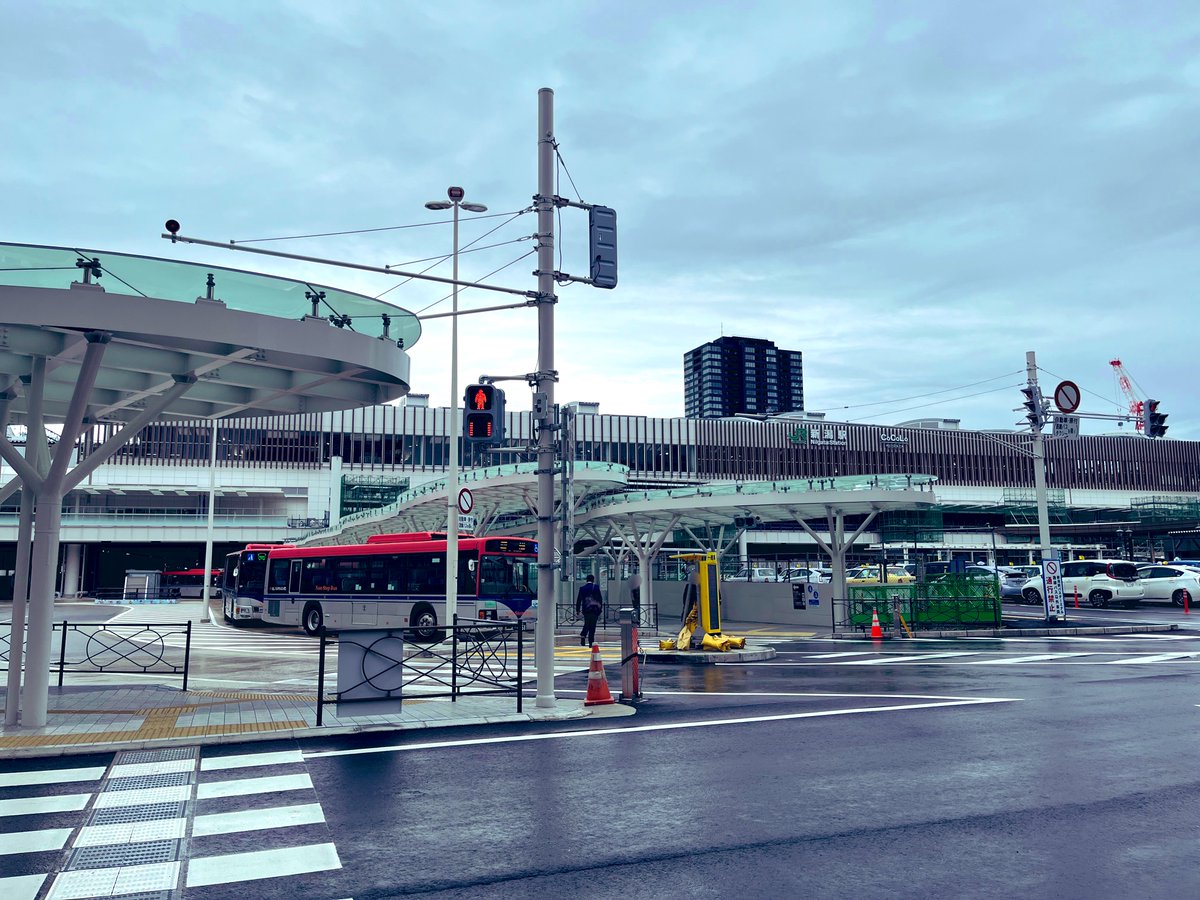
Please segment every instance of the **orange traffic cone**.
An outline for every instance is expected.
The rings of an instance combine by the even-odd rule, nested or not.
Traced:
[[[615,702],[611,694],[606,678],[598,645],[592,645],[592,657],[589,669],[587,692],[584,705],[588,706],[612,704]]]
[[[883,637],[882,629],[880,624],[877,610],[873,610],[873,615],[870,635],[872,639],[882,639]]]

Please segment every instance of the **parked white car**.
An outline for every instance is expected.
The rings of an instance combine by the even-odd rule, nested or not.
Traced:
[[[1196,571],[1172,565],[1153,564],[1138,567],[1138,571],[1145,593],[1145,600],[1168,601],[1179,607],[1184,607],[1184,592],[1189,596],[1189,605],[1196,603],[1200,593],[1200,575]]]
[[[783,580],[780,572],[770,567],[741,567],[735,575],[725,577],[724,581],[777,582]]]
[[[1117,603],[1132,609],[1144,598],[1145,592],[1135,563],[1122,560],[1075,560],[1061,563],[1061,568],[1065,601],[1069,603],[1076,594],[1094,607],[1105,608]],[[1022,595],[1029,604],[1043,604],[1041,576],[1037,576],[1026,581],[1022,588]]]

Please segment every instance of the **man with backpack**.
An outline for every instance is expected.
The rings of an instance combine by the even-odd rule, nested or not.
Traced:
[[[581,646],[589,646],[594,644],[596,624],[603,607],[603,601],[600,589],[594,582],[594,576],[589,574],[585,582],[579,589],[576,600],[576,615],[583,614],[584,622],[580,637]]]

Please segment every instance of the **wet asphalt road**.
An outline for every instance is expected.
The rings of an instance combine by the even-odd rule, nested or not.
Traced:
[[[1196,846],[1200,795],[1200,631],[1171,634],[941,641],[853,642],[777,637],[774,661],[698,668],[652,665],[644,670],[645,699],[634,716],[589,719],[541,726],[492,726],[205,748],[205,756],[298,748],[326,822],[305,827],[303,841],[335,843],[342,869],[189,891],[188,897],[495,897],[699,897],[812,895],[822,897],[1179,897],[1200,894]],[[233,838],[209,838],[205,851],[263,849],[299,842],[282,829]],[[560,696],[582,696],[587,678],[583,673],[558,678]],[[1149,608],[1132,614],[1143,620],[1189,622],[1174,610]],[[1126,611],[1080,611],[1090,625],[1132,618]],[[210,653],[215,672],[235,662]],[[281,804],[280,795],[263,795],[262,809]]]
[[[488,728],[306,743],[306,761],[343,860],[337,888],[358,899],[418,894],[452,897],[492,897],[499,888],[518,896],[890,896],[1179,897],[1200,890],[1195,851],[1200,794],[1197,730],[1200,698],[1200,639],[1122,638],[1115,644],[1051,640],[973,642],[973,656],[918,660],[919,655],[963,651],[963,643],[905,642],[838,662],[813,656],[855,650],[823,640],[780,643],[774,663],[694,669],[649,667],[646,698],[635,717],[585,721],[534,730],[550,739],[463,745],[461,741],[530,735],[529,729]],[[1160,662],[1123,662],[1189,651],[1199,655]],[[1026,663],[998,660],[1086,652]],[[583,678],[560,678],[561,687],[583,689]],[[961,704],[958,698],[1006,702]]]

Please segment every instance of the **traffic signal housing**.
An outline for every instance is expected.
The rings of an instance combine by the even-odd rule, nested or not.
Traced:
[[[1148,399],[1145,403],[1145,433],[1147,437],[1152,438],[1164,437],[1169,427],[1165,423],[1167,418],[1167,414],[1159,412],[1159,400]]]
[[[464,419],[463,436],[467,442],[480,444],[501,442],[505,432],[505,402],[504,391],[492,384],[471,384],[466,389],[464,397]]]
[[[617,284],[617,251],[616,214],[613,209],[601,206],[592,206],[589,210],[590,280],[594,286],[612,290]]]
[[[1041,394],[1040,389],[1036,384],[1028,384],[1020,389],[1025,398],[1023,406],[1026,411],[1026,418],[1033,432],[1040,432],[1046,421],[1047,404]]]

